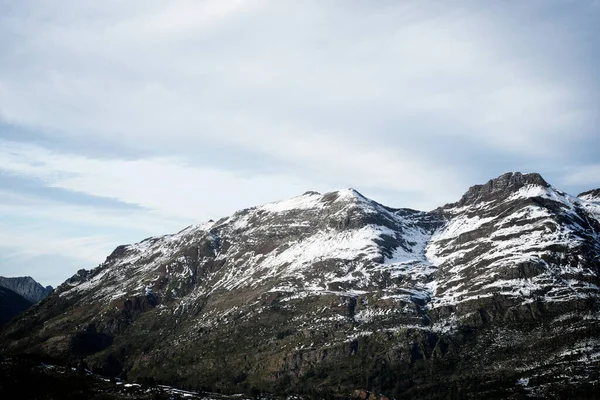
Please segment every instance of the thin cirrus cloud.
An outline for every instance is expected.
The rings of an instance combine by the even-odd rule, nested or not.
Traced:
[[[106,250],[94,244],[136,241],[145,235],[165,233],[202,220],[226,215],[237,209],[311,190],[323,191],[352,186],[389,205],[427,209],[457,199],[467,187],[509,170],[539,171],[554,184],[572,192],[600,185],[597,154],[589,149],[600,147],[597,113],[600,105],[596,75],[599,43],[594,29],[600,10],[595,2],[485,2],[479,3],[409,2],[298,2],[258,0],[107,2],[68,1],[52,5],[28,1],[0,8],[0,178],[7,186],[0,191],[0,215],[7,223],[31,227],[3,246],[12,253],[11,266],[33,250],[23,248],[36,232],[40,240],[59,223],[70,225],[46,251],[65,258],[74,242],[85,255],[85,247]],[[72,266],[56,273],[57,281],[72,273]],[[0,258],[0,275],[8,261]]]

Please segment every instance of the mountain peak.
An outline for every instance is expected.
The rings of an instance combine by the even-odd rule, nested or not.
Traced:
[[[360,192],[353,188],[346,188],[348,189],[344,189],[333,192],[331,193],[336,193],[338,194],[340,198],[354,198],[362,200],[370,200],[362,194]]]
[[[546,188],[551,187],[539,173],[531,173],[523,174],[519,172],[507,172],[496,178],[490,180],[484,184],[471,186],[456,205],[462,206],[480,201],[487,201],[507,193],[512,193],[520,189],[525,186],[531,185],[540,186]]]
[[[298,196],[282,200],[276,202],[268,203],[258,207],[260,209],[272,212],[282,212],[295,210],[316,209],[339,202],[348,203],[357,203],[372,202],[359,192],[351,188],[328,192],[323,194],[315,191],[308,191]]]
[[[319,192],[310,190],[302,194],[302,196],[307,196],[318,195],[322,195]]]
[[[367,199],[367,197],[365,196],[357,190],[353,188],[348,188],[346,191],[350,193],[356,197],[360,197],[361,198]]]

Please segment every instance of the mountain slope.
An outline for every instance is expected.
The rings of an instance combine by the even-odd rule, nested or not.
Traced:
[[[140,243],[118,247],[97,269],[79,272],[1,333],[0,345],[11,354],[30,352],[72,361],[83,359],[95,371],[137,379],[151,377],[167,383],[227,392],[254,391],[325,394],[346,393],[359,388],[410,398],[435,398],[444,389],[456,397],[504,398],[514,395],[579,395],[593,389],[600,355],[599,288],[600,226],[596,201],[588,196],[574,198],[552,187],[537,174],[510,173],[471,188],[459,201],[428,212],[389,208],[368,199],[351,189],[323,194],[309,192],[292,199],[243,210],[221,220],[187,228],[173,235],[146,239]],[[561,371],[567,363],[575,374],[566,378]]]

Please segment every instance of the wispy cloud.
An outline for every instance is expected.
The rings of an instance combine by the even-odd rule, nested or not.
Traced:
[[[10,59],[33,67],[5,68],[6,80],[1,81],[2,115],[11,123],[37,127],[52,135],[80,136],[94,134],[119,144],[140,149],[162,147],[175,153],[184,147],[215,143],[243,147],[250,152],[275,156],[284,162],[295,148],[281,143],[296,142],[318,130],[333,140],[364,138],[385,139],[391,135],[407,141],[399,158],[411,157],[411,137],[419,128],[418,121],[426,120],[431,129],[428,134],[442,143],[464,139],[478,146],[520,153],[529,156],[546,156],[571,144],[564,134],[584,136],[595,107],[581,107],[589,97],[585,82],[564,78],[531,56],[534,45],[545,44],[546,29],[538,29],[536,37],[521,40],[519,27],[499,11],[496,20],[489,15],[499,10],[462,7],[450,8],[414,3],[361,10],[309,2],[300,7],[291,3],[269,4],[249,2],[250,7],[227,1],[222,4],[178,2],[140,7],[136,12],[111,13],[92,25],[86,22],[94,10],[85,8],[81,15],[48,10],[27,17],[26,51],[9,48]],[[383,130],[369,130],[383,118],[394,124]],[[376,152],[382,149],[371,142],[368,148]],[[36,65],[47,66],[40,72]],[[301,153],[295,160],[304,161]]]

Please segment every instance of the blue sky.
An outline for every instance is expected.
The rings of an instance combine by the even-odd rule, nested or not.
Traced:
[[[17,2],[0,1],[0,276],[30,275],[44,284],[57,285],[81,268],[95,268],[117,245],[179,230],[188,225],[230,214],[238,209],[296,195],[308,190],[326,191],[351,187],[389,206],[429,209],[458,199],[471,184],[481,183],[506,171],[540,172],[550,183],[573,194],[600,185],[600,78],[600,1],[318,1],[215,0],[211,1],[93,1],[67,0],[51,3],[25,0]]]

